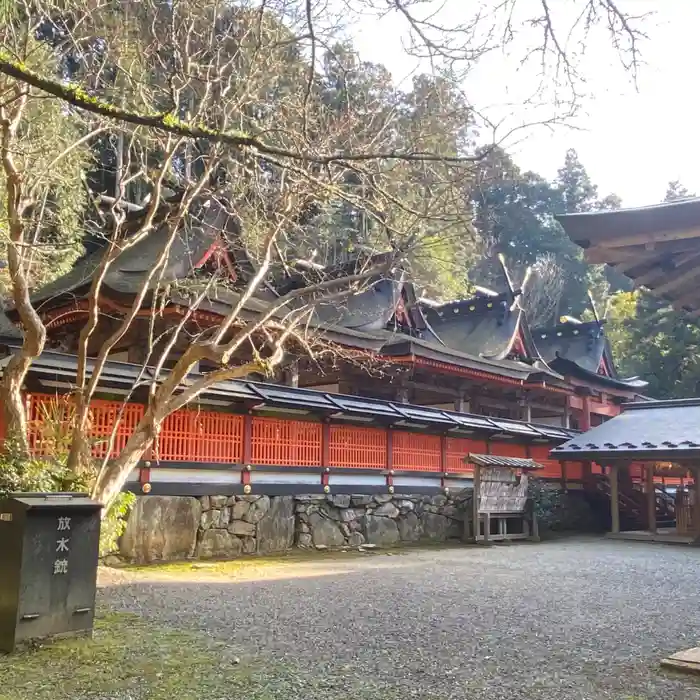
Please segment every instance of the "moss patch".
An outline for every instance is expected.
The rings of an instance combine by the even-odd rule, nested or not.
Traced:
[[[228,692],[237,694],[250,686],[251,668],[236,664],[231,648],[195,634],[154,627],[137,616],[124,614],[111,614],[97,620],[93,639],[77,638],[60,640],[0,658],[0,700],[27,700],[95,698],[151,698],[155,700],[177,698],[226,697]]]
[[[301,672],[291,664],[279,662],[239,660],[234,646],[210,638],[203,634],[155,626],[136,615],[115,613],[97,619],[93,638],[64,639],[27,649],[10,656],[0,656],[0,700],[210,700],[228,700],[233,697],[248,700],[291,700],[303,696],[311,698],[347,698],[349,689],[345,680],[335,677],[320,677]],[[391,688],[380,688],[368,679],[353,688],[352,696],[364,700],[382,700],[395,697]]]

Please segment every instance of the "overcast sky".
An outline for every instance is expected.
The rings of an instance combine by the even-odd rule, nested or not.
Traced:
[[[654,11],[655,15],[642,25],[650,38],[641,45],[643,60],[636,89],[614,55],[602,30],[593,37],[580,64],[587,77],[585,89],[591,94],[584,104],[585,110],[576,122],[577,130],[558,126],[553,132],[542,127],[510,139],[509,148],[522,168],[534,170],[547,177],[554,177],[568,147],[574,147],[603,195],[613,192],[622,197],[624,207],[656,203],[662,199],[669,180],[679,179],[691,190],[700,194],[700,100],[696,95],[700,62],[700,2],[696,0],[618,0],[618,6],[634,12]],[[536,64],[523,69],[518,60],[520,47],[514,47],[509,55],[494,53],[480,63],[468,80],[467,87],[471,100],[497,120],[507,113],[506,128],[532,119],[532,113],[522,109],[505,109],[503,105],[517,103],[538,84]],[[353,31],[355,44],[363,59],[385,64],[391,71],[396,82],[406,81],[420,66],[401,49],[407,31],[397,16],[379,21],[363,21]],[[466,18],[476,4],[473,0],[448,0],[447,18],[457,22]],[[560,8],[574,0],[553,0]],[[531,3],[535,12],[540,3],[536,0],[522,0]]]

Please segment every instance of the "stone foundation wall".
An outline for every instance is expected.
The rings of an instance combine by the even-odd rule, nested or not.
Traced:
[[[452,500],[443,495],[430,496],[394,495],[368,495],[296,496],[296,544],[300,547],[321,549],[347,546],[354,547],[366,544],[381,546],[391,546],[422,541],[440,542],[452,538],[460,538],[463,530],[463,510]]]
[[[444,495],[426,496],[380,494],[382,495],[208,496],[199,498],[167,496],[138,496],[120,544],[120,555],[125,561],[142,563],[192,558],[232,558],[246,554],[283,552],[293,547],[325,549],[338,547],[391,546],[422,541],[441,542],[451,538],[460,538],[463,530],[463,506]]]

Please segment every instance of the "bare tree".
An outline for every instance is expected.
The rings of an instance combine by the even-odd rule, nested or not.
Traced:
[[[522,284],[523,290],[523,304],[529,323],[533,328],[550,324],[555,320],[557,310],[560,304],[565,284],[564,273],[553,254],[545,254],[540,256],[531,268],[527,281]]]
[[[351,92],[336,49],[340,20],[325,4],[307,0],[249,0],[233,5],[211,0],[125,3],[41,0],[17,3],[0,34],[0,146],[5,190],[2,229],[7,248],[10,293],[25,339],[5,370],[0,388],[9,433],[26,445],[26,415],[20,392],[33,361],[43,350],[47,331],[32,302],[31,289],[37,282],[37,259],[66,245],[79,252],[80,243],[65,233],[66,206],[60,192],[82,193],[82,218],[102,240],[100,255],[93,262],[84,326],[79,338],[74,417],[69,466],[79,471],[89,453],[89,408],[106,364],[137,324],[145,325],[148,346],[144,362],[151,367],[148,406],[126,446],[114,460],[104,459],[93,494],[108,504],[156,440],[164,420],[218,382],[255,373],[271,374],[283,360],[285,348],[294,342],[313,355],[325,346],[313,323],[315,306],[342,302],[418,250],[470,230],[472,213],[463,203],[478,155],[468,129],[469,115],[457,100],[459,73],[451,70],[459,60],[476,61],[491,45],[475,42],[476,18],[459,31],[416,17],[414,3],[391,3],[390,9],[409,21],[416,49],[421,42],[442,78],[425,91],[423,113],[399,99],[378,99],[376,84]],[[363,244],[372,251],[388,253],[340,274],[310,274],[303,284],[268,295],[270,276],[288,274],[300,252],[313,250],[319,217],[340,207],[365,221]],[[192,227],[210,227],[226,239],[232,219],[252,261],[249,278],[187,275],[183,280],[173,273],[174,252]],[[128,304],[115,310],[104,294],[105,282],[118,263],[148,240],[158,251]],[[111,193],[97,192],[80,172],[105,132],[115,157]],[[62,138],[47,158],[39,143],[45,122],[36,114],[42,104],[52,105]],[[215,324],[193,323],[200,310],[219,304]],[[320,65],[322,52],[327,64],[339,66],[332,85]],[[226,215],[212,222],[202,210],[215,205]],[[181,309],[176,322],[163,323],[165,309]],[[202,362],[209,368],[204,374],[192,374]]]

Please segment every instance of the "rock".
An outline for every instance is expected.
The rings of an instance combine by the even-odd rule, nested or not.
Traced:
[[[447,497],[443,495],[436,495],[432,497],[432,505],[436,506],[437,507],[443,507],[447,502]]]
[[[324,544],[317,544],[316,546],[315,544],[315,549],[320,551],[329,549],[328,548],[328,546]]]
[[[339,528],[341,532],[342,532],[344,537],[349,537],[351,533],[350,529],[346,523],[339,523]]]
[[[101,563],[105,566],[111,568],[118,568],[124,564],[122,558],[115,554],[108,554],[101,559]]]
[[[254,537],[256,533],[256,528],[255,524],[250,523],[243,521],[235,520],[228,527],[228,532],[235,535]]]
[[[299,532],[304,533],[308,533],[310,532],[310,528],[307,522],[301,522],[298,524],[298,528]]]
[[[203,510],[205,511],[210,509],[210,500],[209,496],[203,496],[199,498]]]
[[[227,503],[228,497],[224,496],[210,496],[210,507],[218,509],[225,507]]]
[[[359,546],[364,544],[365,540],[364,536],[359,532],[354,532],[348,537],[348,541],[349,545],[354,546]]]
[[[309,522],[314,546],[323,545],[329,547],[344,545],[345,538],[335,522],[324,517],[318,513],[313,513],[310,517]]]
[[[391,501],[394,497],[390,494],[378,494],[374,495],[373,499],[376,503],[381,504]]]
[[[212,558],[222,558],[239,556],[242,552],[243,548],[241,540],[225,530],[217,529],[214,529],[204,532],[197,548],[197,556],[203,559]]]
[[[304,548],[309,548],[313,546],[313,543],[311,535],[307,533],[301,533],[298,538],[298,546]]]
[[[399,531],[395,521],[388,517],[378,517],[374,515],[365,515],[364,522],[365,537],[367,542],[378,545],[389,546],[396,544],[400,541]]]
[[[351,496],[344,494],[337,494],[332,496],[332,501],[335,506],[339,508],[349,508],[351,504]]]
[[[251,523],[257,523],[263,518],[270,508],[270,497],[265,495],[266,496],[261,496],[259,500],[252,504],[247,514],[242,518]]]
[[[436,541],[443,541],[447,539],[449,526],[451,521],[444,516],[432,513],[426,512],[421,515],[421,522],[423,533],[423,538]]]
[[[422,533],[421,522],[418,517],[414,512],[410,512],[397,520],[398,530],[402,541],[414,542],[420,540]]]
[[[210,510],[202,513],[200,520],[200,526],[202,530],[207,530],[211,528],[217,528],[221,527],[221,510]]]
[[[246,517],[251,507],[251,503],[247,501],[240,500],[235,503],[231,510],[230,521],[238,520],[242,520],[246,519]]]
[[[351,505],[356,506],[365,506],[373,502],[373,497],[370,495],[366,495],[353,494],[351,497]]]
[[[341,511],[330,504],[324,504],[319,507],[319,512],[324,516],[329,519],[337,521],[341,521]]]
[[[457,506],[449,504],[440,509],[440,514],[455,519],[463,519],[463,515],[461,510],[457,508]]]
[[[243,553],[248,554],[255,553],[256,549],[256,539],[253,537],[242,537],[242,549]]]
[[[228,506],[232,506],[235,505],[236,501],[236,495],[228,497],[226,505]]]
[[[413,501],[404,499],[400,500],[394,502],[396,506],[400,509],[402,513],[405,512],[412,511],[415,509],[415,505]]]
[[[227,507],[223,508],[220,512],[221,513],[220,518],[220,523],[219,527],[223,528],[227,527],[231,519],[231,509]]]
[[[305,503],[322,501],[326,500],[326,496],[322,494],[303,494],[294,497],[294,500],[298,502]]]
[[[347,523],[347,527],[348,527],[350,531],[358,531],[362,529],[362,522],[358,519],[354,520]]]
[[[396,518],[399,514],[399,509],[391,502],[386,502],[381,505],[374,510],[373,513],[374,516],[378,516],[392,518]]]
[[[357,514],[355,510],[351,508],[346,508],[340,511],[340,520],[346,523],[357,519]]]
[[[294,496],[278,496],[269,499],[269,506],[265,515],[257,524],[257,543],[258,551],[262,553],[280,552],[288,550],[293,546],[295,533]]]

